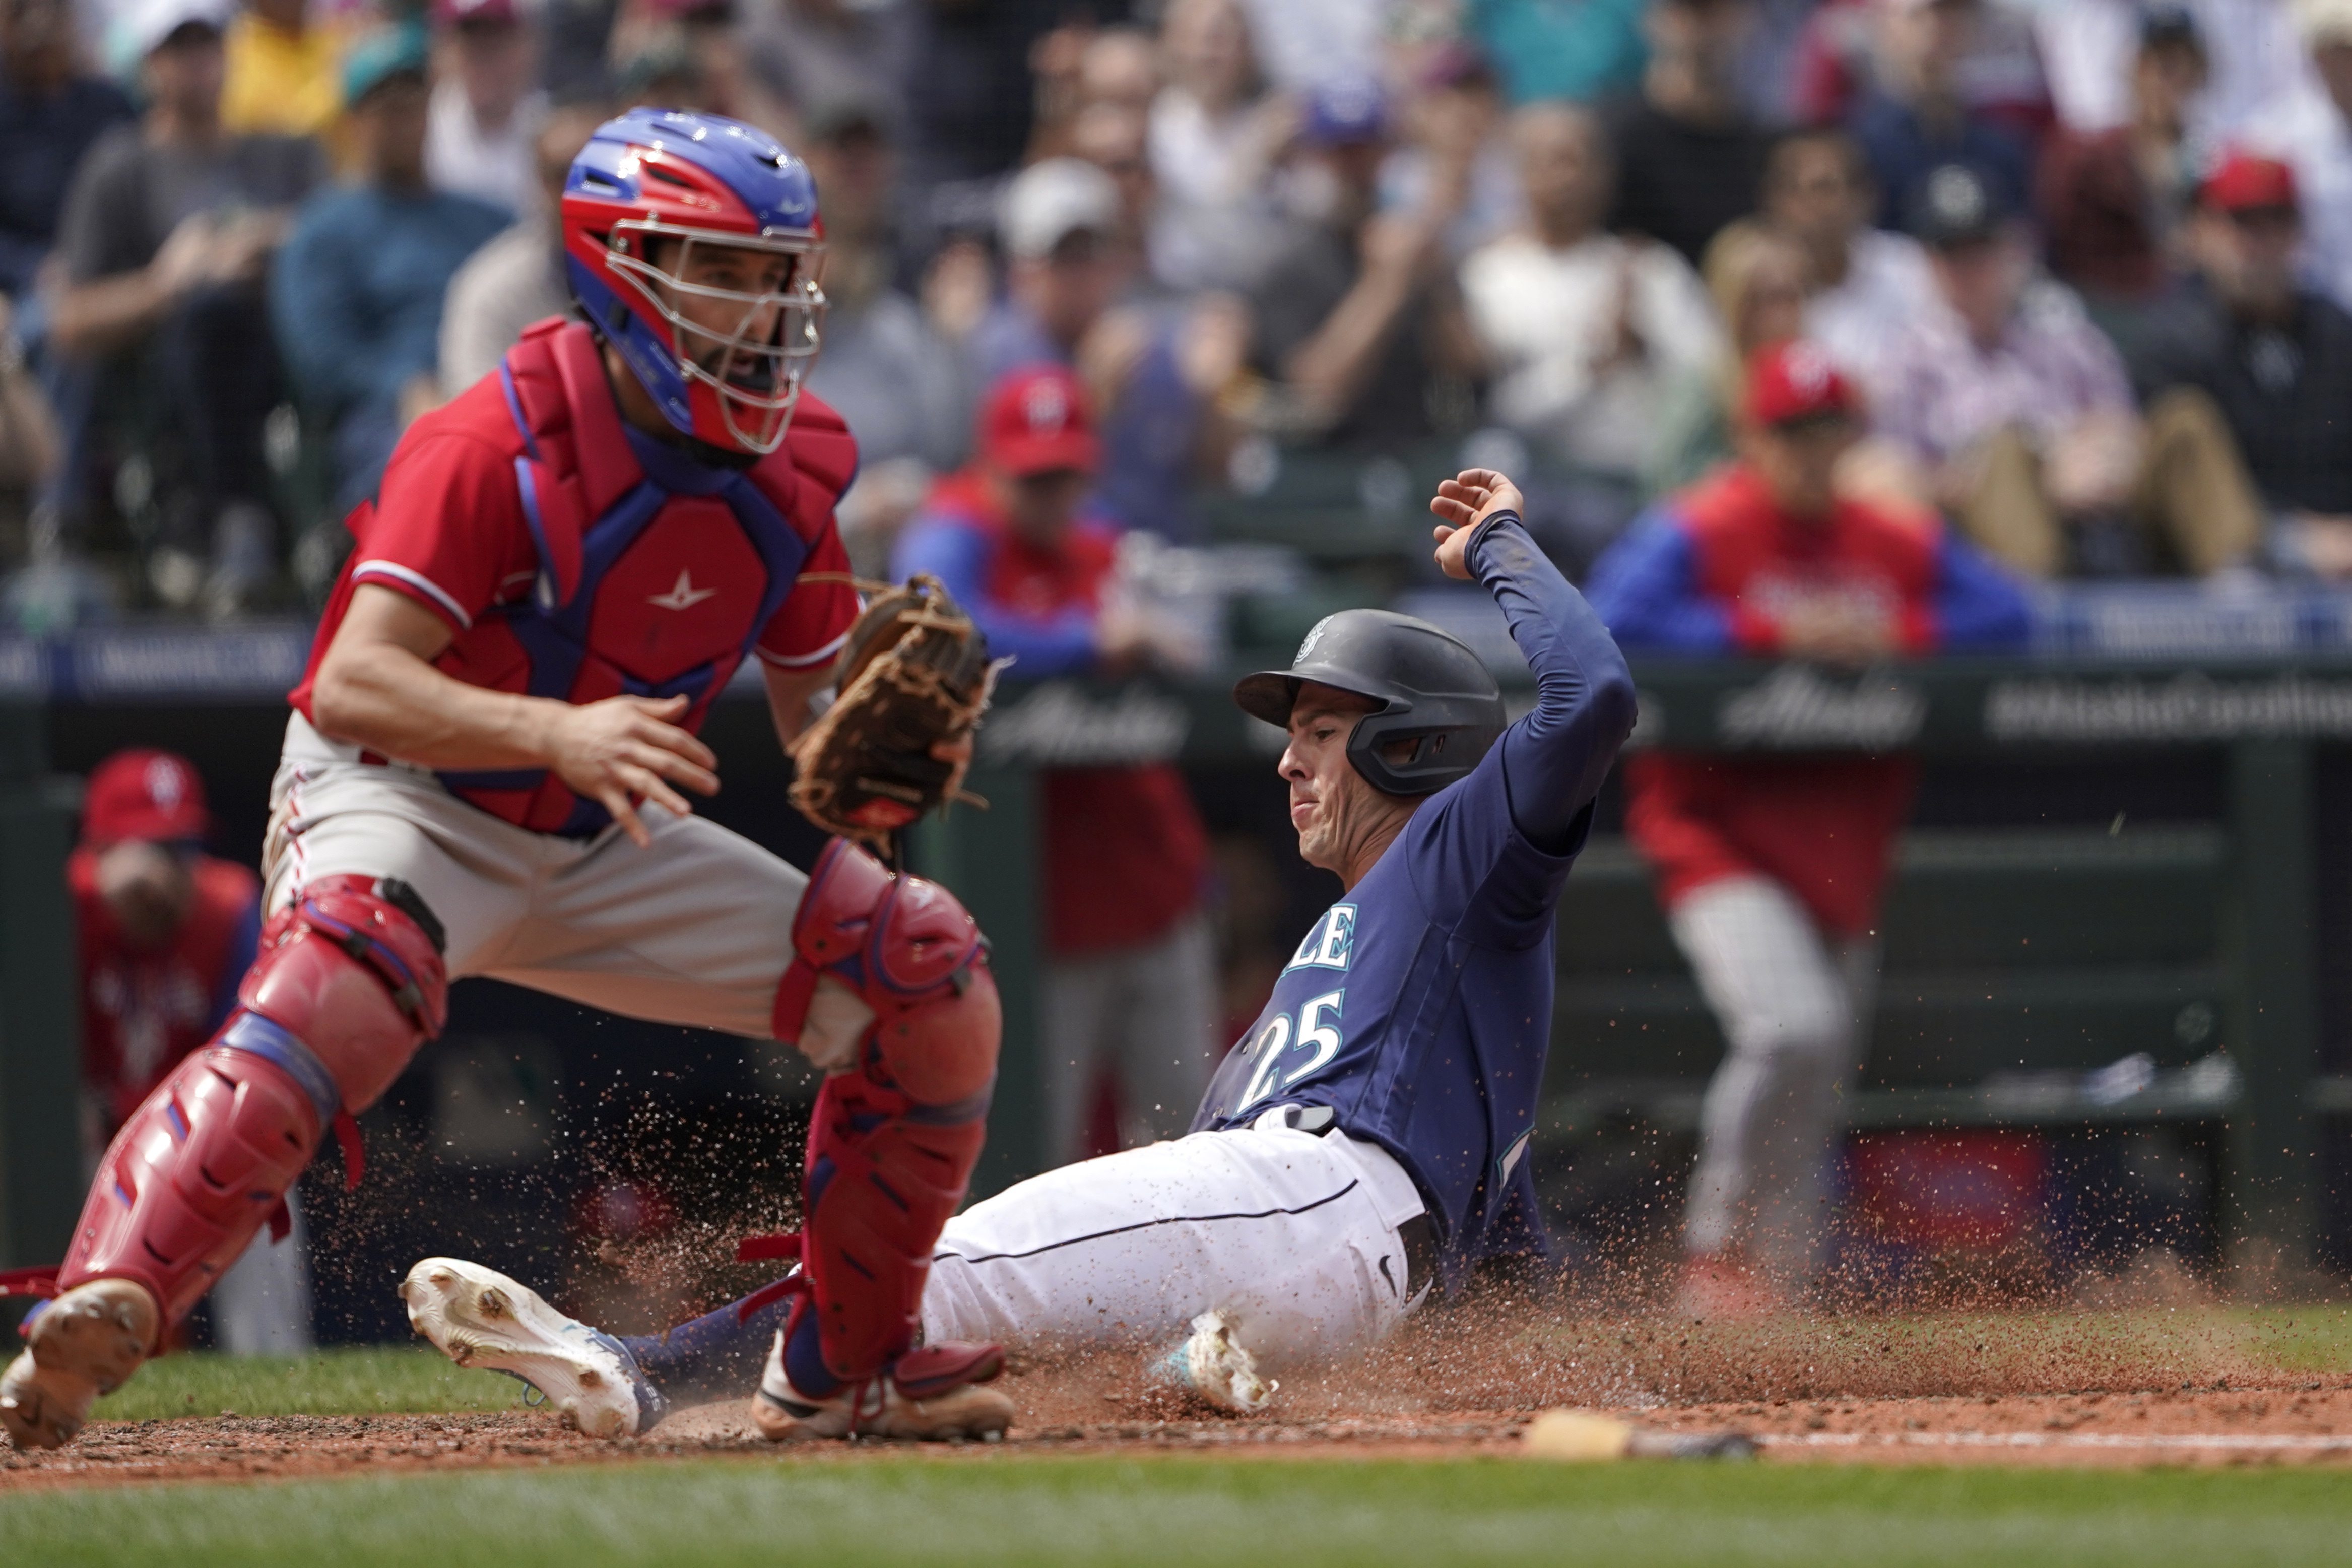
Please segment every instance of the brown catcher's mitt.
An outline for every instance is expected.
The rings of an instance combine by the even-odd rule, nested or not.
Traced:
[[[932,755],[937,744],[970,736],[988,702],[996,675],[982,634],[934,576],[919,574],[903,586],[880,586],[848,634],[835,670],[836,701],[806,729],[793,748],[798,770],[789,798],[809,819],[836,835],[878,844],[948,798],[957,767]]]

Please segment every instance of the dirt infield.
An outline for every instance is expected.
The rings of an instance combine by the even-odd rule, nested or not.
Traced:
[[[1767,1462],[2095,1466],[2352,1464],[2352,1363],[2291,1314],[2262,1320],[2151,1310],[1894,1320],[1832,1318],[1721,1326],[1645,1320],[1601,1321],[1522,1309],[1488,1321],[1453,1313],[1414,1326],[1367,1363],[1287,1379],[1270,1415],[1250,1419],[1212,1417],[1144,1384],[1139,1357],[1015,1364],[1006,1384],[1024,1416],[1005,1443],[937,1450],[948,1461],[1057,1452],[1449,1458],[1510,1455],[1533,1414],[1560,1405],[1606,1409],[1664,1429],[1741,1429],[1759,1438]],[[56,1454],[0,1453],[0,1492],[166,1479],[244,1479],[393,1471],[653,1461],[740,1452],[812,1462],[852,1462],[882,1446],[814,1445],[780,1450],[756,1437],[740,1404],[685,1411],[648,1438],[611,1444],[583,1439],[543,1411],[401,1415],[237,1416],[95,1423],[78,1445]]]

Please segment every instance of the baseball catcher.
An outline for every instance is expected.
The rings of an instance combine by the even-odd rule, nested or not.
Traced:
[[[1433,1287],[1486,1258],[1543,1247],[1527,1152],[1551,1026],[1555,906],[1591,822],[1594,797],[1634,721],[1634,691],[1624,662],[1599,618],[1536,547],[1518,519],[1519,492],[1498,473],[1471,469],[1439,488],[1436,562],[1450,576],[1476,579],[1496,599],[1538,680],[1534,710],[1507,725],[1497,683],[1467,647],[1424,621],[1370,608],[1333,615],[1312,630],[1290,668],[1246,676],[1234,693],[1243,710],[1288,733],[1279,767],[1303,858],[1339,876],[1342,895],[1302,936],[1262,1014],[1224,1058],[1186,1137],[1045,1173],[974,1205],[944,1226],[919,1305],[929,1344],[1009,1340],[1043,1349],[1130,1341],[1166,1350],[1166,1375],[1223,1406],[1248,1409],[1265,1396],[1257,1368],[1366,1347],[1402,1321]],[[797,1314],[801,1275],[656,1337],[620,1340],[566,1319],[516,1281],[460,1259],[423,1260],[402,1287],[414,1325],[463,1363],[514,1373],[543,1389],[593,1431],[643,1432],[674,1405],[757,1389],[752,1414],[772,1436],[810,1430],[818,1366]]]
[[[444,1022],[450,981],[488,974],[633,1016],[793,1042],[826,1073],[807,1148],[802,1267],[777,1304],[795,1349],[793,1419],[806,1431],[939,1436],[1001,1431],[1012,1407],[983,1383],[1002,1362],[995,1346],[915,1337],[930,1256],[980,1152],[1001,1025],[980,932],[952,897],[836,838],[807,874],[692,814],[684,793],[715,794],[717,760],[695,731],[738,666],[757,658],[781,741],[790,747],[855,629],[843,700],[806,742],[807,800],[840,831],[872,839],[956,790],[986,684],[986,653],[923,585],[860,621],[833,513],[856,456],[841,419],[800,388],[820,341],[822,228],[807,169],[766,133],[716,116],[637,110],[603,126],[572,166],[560,211],[568,277],[580,318],[539,323],[491,374],[411,427],[350,528],[357,544],[331,597],[289,721],[265,857],[266,928],[228,1021],[141,1103],[106,1153],[63,1264],[0,1285],[53,1298],[26,1321],[26,1349],[0,1375],[0,1424],[19,1447],[66,1443],[272,1218],[331,1128],[360,1173],[352,1116],[374,1101]]]

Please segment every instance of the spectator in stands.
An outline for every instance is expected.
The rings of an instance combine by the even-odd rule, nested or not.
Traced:
[[[1410,211],[1377,211],[1379,174],[1389,149],[1386,105],[1375,80],[1352,78],[1324,82],[1310,93],[1300,131],[1307,152],[1303,185],[1313,194],[1251,296],[1256,331],[1251,357],[1260,372],[1279,386],[1297,431],[1329,446],[1392,454],[1467,422],[1481,353],[1465,317],[1444,247],[1445,236],[1466,199],[1467,159],[1460,154],[1438,170],[1421,205]]]
[[[1914,229],[1930,250],[1940,305],[1895,336],[1880,363],[1871,403],[1881,431],[1923,467],[1929,492],[1990,552],[2028,575],[2132,575],[2165,566],[2203,576],[2244,564],[2262,542],[2262,525],[2228,435],[2208,400],[2171,399],[2139,418],[2120,358],[2063,287],[2034,276],[2031,250],[1991,185],[1969,167],[1951,163],[1931,173],[1914,203]]]
[[[1244,12],[1235,0],[1173,0],[1161,21],[1160,49],[1166,80],[1150,108],[1149,145],[1151,171],[1162,204],[1150,241],[1154,273],[1177,289],[1245,287],[1265,265],[1278,237],[1271,184],[1274,171],[1297,121],[1296,100],[1264,90]]]
[[[534,147],[541,194],[524,216],[467,258],[451,279],[443,304],[436,358],[438,389],[451,396],[494,370],[528,325],[571,310],[559,223],[559,202],[572,163],[609,113],[605,103],[591,101],[556,105],[542,119]]]
[[[1395,0],[1244,0],[1257,58],[1275,89],[1297,95],[1328,79],[1379,74],[1382,70],[1392,22],[1402,19]]]
[[[1099,501],[1122,524],[1186,542],[1194,531],[1189,502],[1195,472],[1219,450],[1225,428],[1213,400],[1238,373],[1244,330],[1232,303],[1213,298],[1166,310],[1112,306],[1127,281],[1116,241],[1121,205],[1118,184],[1103,169],[1076,159],[1061,157],[1033,164],[1009,184],[1001,205],[1001,235],[1009,267],[1005,296],[971,333],[966,353],[978,392],[1024,364],[1066,364],[1080,370],[1107,415]]]
[[[1563,103],[1520,109],[1513,124],[1529,216],[1528,229],[1483,248],[1464,265],[1462,280],[1471,320],[1496,374],[1489,405],[1492,416],[1529,441],[1539,458],[1611,480],[1622,494],[1614,510],[1573,523],[1580,551],[1594,548],[1626,521],[1638,500],[1638,476],[1652,453],[1663,402],[1675,383],[1713,374],[1724,351],[1713,308],[1691,267],[1662,244],[1612,236],[1601,227],[1613,180],[1607,143],[1592,111]]]
[[[233,616],[267,588],[277,566],[263,422],[283,395],[283,379],[268,324],[262,277],[286,229],[287,213],[323,174],[319,144],[305,139],[227,133],[219,120],[227,0],[144,0],[127,24],[150,106],[139,125],[117,127],[90,149],[73,179],[60,226],[49,339],[56,352],[92,372],[97,406],[150,410],[142,442],[164,437],[186,451],[186,483],[165,463],[160,540],[148,557],[149,582],[164,604]],[[64,410],[71,464],[79,421]]]
[[[2250,122],[2245,138],[2251,147],[2287,162],[2295,172],[2307,250],[2305,264],[2312,280],[2339,306],[2352,310],[2352,0],[2303,0],[2294,7],[2313,71],[2300,89],[2286,95]]]
[[[1150,31],[1131,25],[1099,28],[1087,41],[1079,65],[1078,86],[1082,107],[1106,103],[1147,115],[1161,87],[1160,60],[1158,40]]]
[[[2136,380],[2150,398],[2179,396],[2184,388],[2218,404],[2273,524],[2273,554],[2283,565],[2334,580],[2352,576],[2352,315],[2297,280],[2294,266],[2303,234],[2294,175],[2287,163],[2240,152],[2227,156],[2205,182],[2187,232],[2198,278],[2135,360]]]
[[[1644,494],[1652,497],[1692,484],[1729,457],[1749,363],[1759,352],[1803,335],[1808,276],[1806,253],[1791,237],[1755,223],[1738,222],[1726,228],[1710,246],[1703,278],[1729,340],[1723,358],[1702,373],[1687,372],[1672,379],[1661,395],[1654,422],[1654,440],[1643,473]]]
[[[1441,45],[1419,66],[1403,111],[1407,142],[1391,154],[1381,171],[1381,209],[1410,214],[1430,205],[1449,181],[1462,183],[1460,208],[1444,237],[1446,253],[1456,261],[1524,223],[1524,203],[1499,78],[1483,56],[1465,44]]]
[[[2310,69],[2295,16],[2302,5],[2275,0],[2068,0],[2032,7],[2031,19],[2058,124],[2084,136],[2129,125],[2135,118],[2131,99],[2134,63],[2150,22],[2168,15],[2185,15],[2201,36],[2208,57],[2210,85],[2192,108],[2192,140],[2208,148],[2236,139],[2254,118],[2303,89]]]
[[[207,1041],[234,1007],[237,984],[256,955],[260,926],[260,884],[251,868],[202,852],[210,822],[200,779],[186,759],[156,750],[129,750],[110,755],[89,776],[79,844],[68,859],[67,877],[76,912],[80,984],[84,1159],[94,1162],[132,1111],[188,1053]],[[232,1353],[300,1353],[312,1348],[309,1281],[299,1238],[279,1232],[271,1245],[255,1247],[214,1286],[209,1303],[215,1341]],[[288,1194],[287,1224],[299,1225],[296,1194]]]
[[[1639,234],[1665,244],[1696,268],[1712,239],[1727,225],[1757,210],[1769,141],[1765,132],[1748,115],[1739,97],[1738,62],[1756,17],[1755,0],[1649,0],[1643,23],[1650,51],[1638,94],[1616,104],[1606,120],[1619,173],[1609,227],[1621,233]]]
[[[1041,1029],[1046,1058],[1047,1150],[1056,1163],[1082,1158],[1084,1126],[1097,1073],[1108,1067],[1118,1075],[1123,1146],[1182,1135],[1207,1079],[1213,1056],[1216,978],[1202,903],[1207,840],[1181,777],[1169,763],[1046,771],[1036,816],[1045,835],[1045,945]],[[945,481],[899,542],[892,574],[935,574],[986,631],[992,653],[1014,656],[1024,679],[1125,672],[1159,657],[1153,625],[1121,603],[1116,528],[1083,505],[1099,454],[1077,378],[1057,367],[1033,367],[1003,376],[990,389],[980,421],[978,462]]]
[[[231,20],[225,37],[226,72],[221,108],[222,125],[232,132],[315,137],[341,152],[339,122],[343,110],[342,58],[352,41],[351,12],[333,17],[312,17],[309,0],[246,0],[245,8]]]
[[[908,118],[902,144],[909,235],[921,251],[932,248],[938,235],[983,228],[1002,176],[1018,164],[1030,142],[1034,106],[1030,62],[1033,47],[1065,20],[1062,0],[901,0],[909,23],[902,90]]]
[[[76,53],[70,0],[0,0],[0,143],[9,153],[0,163],[0,295],[26,307],[38,271],[56,239],[69,180],[82,156],[105,131],[135,116],[128,98],[113,83],[81,69]]]
[[[1633,87],[1640,76],[1643,56],[1641,19],[1644,0],[1591,0],[1566,6],[1549,0],[1466,0],[1464,18],[1484,53],[1502,69],[1512,103],[1522,104],[1556,100],[1589,103]]]
[[[536,29],[519,0],[432,0],[438,68],[430,100],[425,153],[426,177],[436,190],[476,198],[522,216],[541,197],[535,140],[549,100],[536,86],[538,54]]]
[[[26,559],[32,546],[31,515],[36,497],[50,478],[60,457],[61,444],[56,418],[37,379],[32,374],[15,328],[14,303],[0,294],[0,567],[12,567]]]
[[[880,105],[853,98],[812,104],[803,114],[804,141],[801,148],[821,191],[827,244],[822,283],[831,305],[823,328],[823,351],[808,378],[808,388],[843,416],[857,437],[860,466],[856,480],[838,507],[842,536],[861,573],[879,576],[887,568],[896,533],[927,492],[933,476],[957,467],[965,453],[973,417],[967,390],[951,373],[956,350],[894,282],[897,258],[891,225],[896,159]]]
[[[308,402],[331,421],[338,515],[368,494],[405,424],[442,401],[436,372],[443,298],[461,263],[508,225],[507,210],[472,197],[431,189],[425,172],[429,96],[427,45],[420,28],[385,28],[353,48],[344,81],[358,161],[358,182],[318,195],[301,210],[274,277],[272,305],[280,347]]]
[[[1843,369],[1866,385],[1876,380],[1876,363],[1885,344],[1935,304],[1934,284],[1926,253],[1912,237],[1871,226],[1878,198],[1868,165],[1852,135],[1835,127],[1793,132],[1777,144],[1768,164],[1764,189],[1765,220],[1804,247],[1809,266],[1805,334],[1826,348]]]
[[[1856,98],[1847,122],[1871,165],[1881,197],[1880,221],[1891,227],[1900,220],[1917,186],[1932,169],[1949,163],[1965,164],[1992,187],[2006,211],[2022,211],[2030,195],[2030,151],[2018,133],[1970,102],[1959,73],[1981,20],[1982,0],[1869,0],[1874,10],[1872,85]]]
[[[907,57],[910,43],[910,6],[900,0],[881,4],[845,0],[777,0],[774,4],[751,8],[742,39],[747,68],[762,91],[793,119],[785,144],[796,147],[808,132],[810,114],[817,105],[842,100],[856,100],[877,117],[884,136],[894,144],[905,134]]]
[[[1110,241],[1131,295],[1137,290],[1165,291],[1167,287],[1151,268],[1150,236],[1160,205],[1149,159],[1149,112],[1120,102],[1105,100],[1088,104],[1076,115],[1068,131],[1069,155],[1096,166],[1110,176],[1118,193],[1118,216]]]
[[[2191,110],[2210,75],[2205,45],[2188,10],[2176,6],[2147,11],[2131,75],[2130,122],[2093,133],[2060,132],[2046,145],[2038,177],[2038,204],[2049,264],[2053,275],[2083,293],[2095,314],[2121,318],[2161,297],[2174,279],[2175,235],[2194,191],[2197,175],[2189,137]]]
[[[1840,1089],[1862,1067],[1875,982],[1877,911],[1895,837],[1908,814],[1917,770],[1909,756],[1736,760],[1649,750],[1626,759],[1626,833],[1656,873],[1669,924],[1730,1047],[1703,1102],[1700,1152],[1685,1216],[1688,1264],[1678,1310],[1706,1317],[1769,1310],[1804,1289],[1816,1262],[1822,1185]],[[1836,468],[1861,432],[1859,400],[1824,349],[1800,340],[1756,354],[1747,379],[1738,462],[1650,512],[1597,565],[1587,594],[1623,648],[1689,655],[1776,654],[1854,666],[1898,654],[2015,646],[2029,629],[2021,592],[1973,550],[1942,531],[1838,493]]]

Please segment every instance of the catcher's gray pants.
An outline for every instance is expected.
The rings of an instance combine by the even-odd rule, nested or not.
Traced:
[[[405,765],[362,763],[355,748],[323,738],[299,713],[292,716],[272,791],[272,816],[264,864],[266,910],[282,909],[309,879],[339,873],[400,878],[415,888],[445,926],[449,978],[488,975],[626,1016],[768,1039],[776,989],[792,956],[788,932],[807,878],[786,861],[718,825],[647,804],[639,812],[654,840],[641,849],[614,826],[585,841],[527,831],[452,796],[429,772]]]
[[[1134,1148],[1181,1135],[1190,1123],[1212,1071],[1217,980],[1207,921],[1196,912],[1151,942],[1079,958],[1049,961],[1044,968],[1041,1011],[1049,1160],[1059,1165],[1080,1158],[1087,1110],[1099,1067],[1112,1067],[1118,1087],[1120,1147]]]
[[[1685,1241],[1694,1254],[1741,1249],[1782,1288],[1800,1286],[1812,1272],[1822,1226],[1823,1166],[1831,1152],[1840,1087],[1860,1069],[1875,986],[1878,947],[1868,940],[1837,942],[1823,934],[1800,901],[1777,881],[1744,876],[1709,883],[1685,896],[1670,912],[1669,925],[1730,1046],[1703,1102],[1700,1151],[1687,1201]]]

